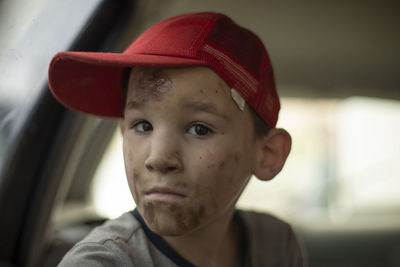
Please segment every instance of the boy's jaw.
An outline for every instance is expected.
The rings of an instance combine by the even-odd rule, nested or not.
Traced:
[[[161,76],[170,80],[171,88],[154,97],[132,85],[138,84],[134,76],[131,80],[128,92],[128,100],[135,104],[125,112],[124,127],[124,156],[128,180],[136,205],[150,229],[161,235],[183,235],[200,229],[210,223],[232,213],[236,201],[247,182],[253,170],[255,145],[252,121],[248,110],[240,111],[232,99],[230,89],[214,72],[207,68],[183,68],[179,69],[165,69]],[[201,123],[212,128],[212,133],[202,136],[197,135],[195,123]],[[203,103],[197,107],[187,107],[187,101]],[[138,96],[143,102],[137,103]],[[208,109],[211,104],[215,109]]]

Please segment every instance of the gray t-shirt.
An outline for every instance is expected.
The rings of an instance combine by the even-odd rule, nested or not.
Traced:
[[[63,258],[58,266],[65,267],[78,267],[105,266],[109,267],[116,266],[124,266],[128,267],[135,266],[160,266],[164,267],[175,266],[194,266],[176,252],[159,236],[151,231],[145,224],[139,213],[135,210],[116,219],[107,221],[101,226],[97,227],[86,237],[72,248]],[[243,242],[242,249],[244,261],[241,265],[245,266],[298,267],[303,266],[300,247],[290,226],[286,223],[272,216],[248,211],[237,211],[234,217],[239,223],[241,229]]]

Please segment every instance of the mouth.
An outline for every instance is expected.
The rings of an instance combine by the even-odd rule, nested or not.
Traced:
[[[145,193],[145,197],[149,200],[168,201],[178,201],[183,199],[187,197],[187,196],[181,193],[169,188],[165,187],[154,187]]]

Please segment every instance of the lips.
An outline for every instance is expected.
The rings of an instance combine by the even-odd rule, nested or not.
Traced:
[[[145,193],[146,198],[156,200],[178,200],[186,198],[186,195],[175,190],[171,189],[167,187],[153,187]]]

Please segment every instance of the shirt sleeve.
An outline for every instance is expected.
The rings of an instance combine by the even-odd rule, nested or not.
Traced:
[[[64,257],[59,264],[58,267],[96,267],[107,267],[129,267],[133,266],[128,257],[122,253],[114,246],[110,242],[104,241],[106,242],[89,242],[79,243],[72,248]]]

